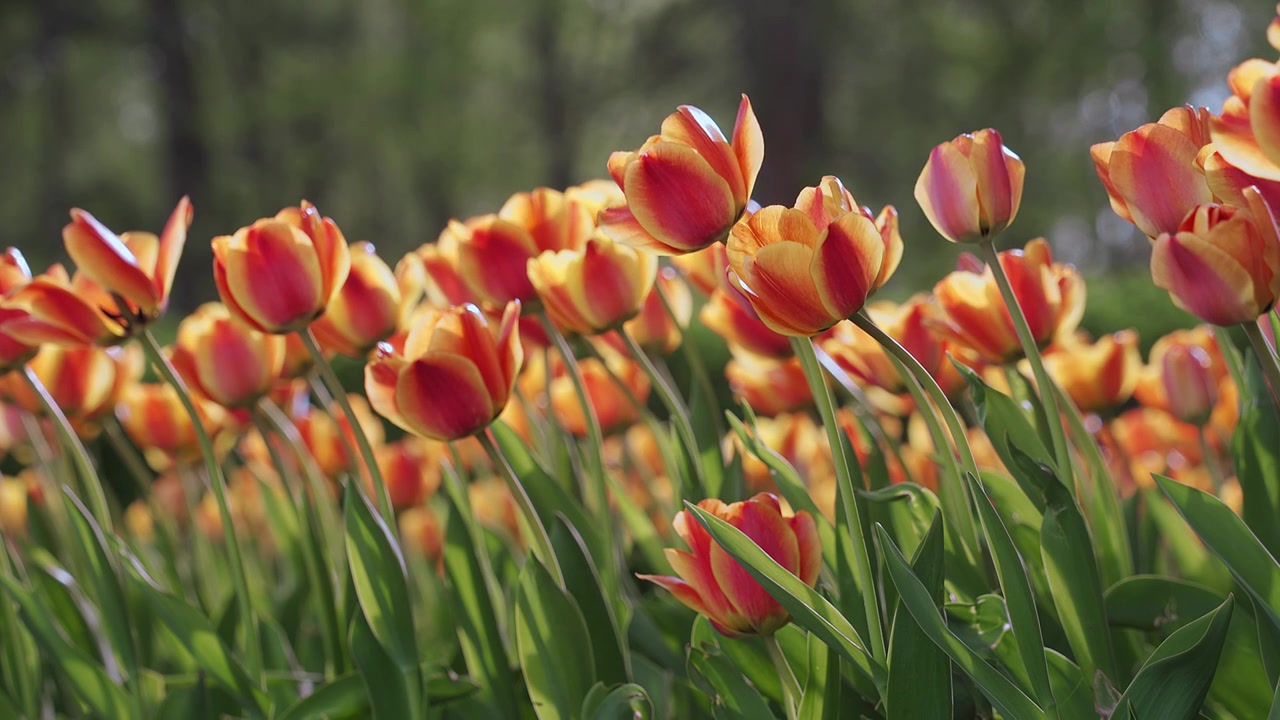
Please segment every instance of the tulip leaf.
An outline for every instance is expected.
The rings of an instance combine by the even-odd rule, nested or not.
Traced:
[[[399,668],[406,670],[417,668],[418,656],[415,639],[416,634],[407,584],[405,562],[398,543],[380,515],[375,511],[365,496],[349,482],[344,500],[347,551],[357,600],[372,632]]]
[[[842,683],[840,673],[840,660],[836,651],[826,645],[812,633],[806,633],[808,657],[808,673],[799,707],[797,711],[797,720],[835,720],[840,717],[842,706],[841,697]]]
[[[471,678],[457,675],[450,671],[427,675],[425,682],[426,695],[431,706],[435,707],[466,698],[476,693],[480,688]]]
[[[890,632],[888,661],[889,667],[886,698],[888,720],[949,716],[953,702],[950,658],[929,637],[910,613],[900,607],[901,600],[893,612]],[[936,604],[941,602],[944,595],[944,548],[941,512],[936,509],[932,523],[916,549],[912,561],[912,569]]]
[[[1056,710],[1059,720],[1093,720],[1099,716],[1095,706],[1092,687],[1078,666],[1060,653],[1051,649],[1045,649],[1045,653],[1053,695],[1057,706]]]
[[[1015,480],[1001,473],[983,472],[981,478],[983,489],[1010,536],[1021,558],[1036,595],[1038,609],[1043,617],[1056,617],[1056,612],[1048,586],[1040,550],[1040,537],[1043,518],[1042,513],[1023,492]],[[1049,629],[1042,626],[1042,632]]]
[[[687,508],[717,543],[721,545],[756,581],[790,613],[796,623],[819,636],[826,643],[835,649],[878,688],[883,688],[885,669],[874,661],[861,637],[847,619],[825,598],[775,561],[744,533],[718,517],[690,503],[686,503]]]
[[[973,401],[977,409],[977,418],[1001,460],[1037,508],[1043,510],[1042,498],[1035,484],[1022,477],[1017,468],[1013,448],[1019,448],[1037,461],[1051,468],[1055,468],[1055,461],[1051,451],[1016,402],[1008,396],[992,388],[971,369],[953,359],[952,363],[969,384]]]
[[[1130,714],[1140,718],[1158,718],[1171,720],[1196,718],[1208,692],[1226,639],[1234,602],[1230,596],[1218,608],[1174,632],[1150,656],[1121,696],[1115,712],[1123,716]]]
[[[892,535],[904,553],[914,553],[931,529],[935,514],[940,508],[939,499],[933,491],[911,482],[902,482],[878,489],[859,493],[860,497],[870,504],[884,508],[883,515],[893,530]]]
[[[82,607],[88,604],[74,577],[57,563],[56,559],[42,547],[32,547],[27,550],[30,557],[29,568],[34,568],[35,572],[30,572],[28,580],[33,586],[33,592],[39,597],[55,623],[60,626],[72,644],[89,655],[103,654],[104,664],[107,659],[101,651],[111,649],[99,645],[93,629],[87,619],[94,610],[92,606]],[[101,621],[95,619],[94,626],[101,628]],[[109,660],[114,665],[114,657]],[[0,635],[8,640],[8,636]]]
[[[608,684],[620,684],[631,681],[630,655],[624,630],[612,607],[604,596],[600,576],[592,561],[581,535],[561,516],[557,516],[551,530],[552,543],[564,574],[567,593],[576,600],[585,622],[599,680]]]
[[[1207,547],[1224,562],[1237,581],[1255,600],[1257,605],[1275,629],[1280,630],[1280,565],[1239,516],[1213,495],[1195,489],[1158,474],[1154,478],[1157,485]]]
[[[538,562],[525,562],[517,584],[514,629],[517,650],[524,673],[525,684],[539,720],[568,720],[576,717],[591,687],[596,681],[596,667],[591,645],[583,643],[589,632],[578,605],[571,596],[558,586],[544,566]]]
[[[1010,668],[1014,675],[1024,683],[1038,703],[1047,706],[1053,701],[1047,665],[1044,656],[1044,643],[1031,582],[1010,534],[993,506],[992,501],[976,478],[966,474],[966,481],[975,500],[982,529],[991,553],[1000,587],[1003,593],[1013,635],[1022,662]]]
[[[1272,555],[1280,554],[1280,523],[1275,522],[1280,513],[1280,410],[1273,399],[1257,357],[1252,353],[1245,353],[1243,373],[1243,386],[1239,387],[1239,419],[1232,437],[1231,447],[1235,470],[1243,496],[1242,511],[1243,520]]]
[[[349,644],[352,661],[363,682],[373,718],[406,718],[421,717],[421,695],[418,687],[417,666],[410,672],[402,669],[374,634],[364,614],[357,612],[352,616],[349,634]]]
[[[889,575],[898,591],[902,605],[932,642],[944,651],[958,668],[967,674],[982,693],[1001,714],[1007,717],[1032,719],[1045,717],[1044,711],[1015,684],[995,668],[988,664],[953,632],[948,628],[928,589],[912,570],[910,565],[882,526],[877,526],[877,536]]]
[[[777,669],[765,650],[755,638],[729,639],[715,631],[707,617],[700,615],[694,622],[689,645],[709,651],[714,650],[726,656],[765,698],[779,703],[783,701],[783,688]]]
[[[689,649],[689,665],[703,678],[710,687],[708,694],[713,704],[713,713],[716,718],[727,718],[737,720],[751,720],[775,717],[768,703],[746,679],[737,666],[714,646],[698,645]]]
[[[1176,567],[1177,573],[1181,576],[1225,593],[1231,589],[1233,583],[1230,572],[1223,562],[1209,550],[1194,532],[1187,532],[1187,524],[1173,504],[1157,488],[1151,488],[1142,493],[1144,516],[1156,532],[1156,542],[1162,541],[1161,548]]]
[[[370,700],[364,679],[359,674],[353,673],[335,678],[318,687],[309,695],[299,700],[277,716],[277,720],[335,720],[368,716],[370,709]]]
[[[92,656],[67,641],[62,631],[51,620],[37,597],[6,574],[0,576],[0,582],[8,594],[17,604],[26,629],[31,633],[43,653],[59,671],[72,691],[97,716],[107,718],[137,718],[136,711],[123,689],[112,681]]]
[[[598,682],[588,694],[584,701],[580,717],[592,720],[650,720],[655,717],[652,701],[644,687],[633,682],[612,687]]]

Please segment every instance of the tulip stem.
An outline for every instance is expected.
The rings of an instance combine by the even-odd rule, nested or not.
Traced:
[[[981,244],[985,261],[992,272],[1035,380],[1044,410],[1054,451],[1059,479],[1069,488],[1075,488],[1074,474],[1070,452],[1063,426],[1052,379],[1045,368],[1035,339],[1001,262],[993,242],[989,240]]]
[[[540,560],[558,586],[565,588],[565,579],[554,552],[551,541],[544,524],[536,512],[528,495],[513,469],[501,452],[491,436],[491,431],[487,428],[476,436],[497,469],[505,481],[519,509],[523,527],[535,556]]]
[[[88,498],[99,525],[105,534],[109,535],[114,531],[110,511],[102,485],[95,471],[86,449],[65,415],[49,393],[34,370],[29,365],[23,367],[23,376],[31,390],[35,393],[44,411],[53,421],[63,446],[72,458],[82,482],[84,491]]]
[[[1221,498],[1224,484],[1224,478],[1213,449],[1209,441],[1206,425],[1202,423],[1197,427],[1199,444],[1202,454],[1202,460],[1208,473],[1215,496]]]
[[[879,610],[876,582],[867,541],[860,516],[844,444],[836,418],[834,401],[815,354],[812,338],[792,338],[791,343],[810,387],[826,433],[837,478],[836,502],[846,518],[853,547],[852,565],[857,575],[855,579],[859,587],[869,636],[867,642],[875,659],[883,663],[886,651]],[[852,599],[842,599],[846,603]]]
[[[1255,322],[1241,324],[1244,332],[1258,360],[1269,386],[1273,400],[1280,406],[1280,365],[1277,365],[1277,356],[1263,335],[1261,330]]]
[[[762,638],[767,652],[775,667],[780,679],[783,693],[783,704],[788,720],[795,720],[803,693],[796,677],[780,646],[775,634],[770,634]]]
[[[655,287],[668,318],[682,333],[680,346],[681,352],[691,373],[695,390],[701,397],[702,402],[706,403],[709,408],[719,408],[719,401],[705,364],[695,348],[689,333],[690,323],[681,324],[664,288],[659,282]],[[723,418],[719,412],[711,412],[712,428],[716,437],[723,438],[726,432]],[[724,488],[705,488],[709,495],[718,496]],[[736,478],[723,478],[718,482],[722,484],[738,482]]]
[[[702,456],[690,418],[690,412],[683,401],[664,375],[657,368],[644,350],[629,332],[621,326],[618,331],[629,351],[649,376],[653,387],[668,411],[670,419],[684,446],[689,459],[693,477],[699,489],[704,492],[708,491],[701,461]]]
[[[573,351],[565,337],[549,318],[544,313],[540,319],[548,335],[552,340],[562,358],[567,373],[574,387],[583,415],[589,448],[590,465],[587,471],[590,481],[584,484],[584,494],[590,508],[605,518],[608,511],[608,497],[604,479],[603,436],[598,417],[591,402],[585,383]],[[550,403],[551,382],[547,382],[548,403]],[[550,364],[547,362],[547,371],[550,375]]]
[[[212,442],[197,408],[183,381],[167,358],[151,331],[147,329],[141,335],[142,345],[149,360],[158,373],[172,387],[188,415],[201,450],[224,532],[232,583],[243,630],[247,670],[260,685],[263,677],[263,664],[257,618],[254,613],[244,563],[227,496],[227,485]]]
[[[351,432],[355,439],[366,468],[372,481],[380,512],[392,533],[396,533],[395,516],[388,489],[379,469],[373,449],[350,403],[348,396],[339,379],[324,355],[313,332],[308,326],[298,333],[312,358],[314,364],[348,422]],[[357,489],[363,492],[363,485],[356,477]]]

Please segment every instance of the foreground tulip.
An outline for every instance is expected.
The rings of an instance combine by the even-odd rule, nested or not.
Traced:
[[[345,281],[320,318],[311,324],[311,329],[323,349],[353,358],[361,358],[396,331],[401,315],[401,291],[393,270],[377,255],[373,244],[361,242],[350,246],[350,271]]]
[[[999,133],[992,128],[969,134],[964,134],[934,148],[915,186],[915,198],[928,219],[938,232],[950,241],[958,243],[977,243],[993,238],[1009,226],[1015,218],[1019,208],[1023,187],[1025,168],[1020,158],[1005,146]]]
[[[713,119],[693,106],[681,106],[663,122],[660,135],[651,136],[637,152],[614,152],[607,162],[610,174],[624,194],[627,203],[607,208],[600,215],[601,229],[613,239],[664,254],[677,255],[696,251],[723,240],[746,209],[764,156],[763,136],[748,98],[743,95],[731,140],[726,138]]]
[[[1250,59],[1237,66],[1228,74],[1228,83],[1233,93],[1224,103],[1221,115],[1210,119],[1211,136],[1217,151],[1233,166],[1250,175],[1267,180],[1280,180],[1280,67],[1275,63],[1259,59]]]
[[[331,219],[323,217],[313,205],[304,200],[299,208],[285,208],[272,219],[262,219],[230,236],[215,237],[212,242],[215,280],[221,299],[234,316],[262,332],[284,334],[303,329],[322,314],[347,279],[351,262],[347,243],[339,228]]]
[[[1169,110],[1155,123],[1149,123],[1121,136],[1117,141],[1096,144],[1090,149],[1097,173],[1107,191],[1113,210],[1122,218],[1134,224],[1149,237],[1154,238],[1165,232],[1176,232],[1183,218],[1193,207],[1213,200],[1203,169],[1198,161],[1201,148],[1210,142],[1208,130],[1208,111],[1187,106]]]
[[[181,322],[171,360],[188,386],[201,395],[226,408],[250,407],[271,390],[279,377],[285,360],[286,344],[284,337],[262,333],[234,318],[226,307],[219,303],[206,303]]]
[[[1250,212],[1215,204],[1200,205],[1189,213],[1174,233],[1165,233],[1156,239],[1151,257],[1151,270],[1154,283],[1169,292],[1174,304],[1211,324],[1225,326],[1252,322],[1272,307],[1280,294],[1280,239],[1270,210],[1255,192],[1249,193],[1255,201]]]
[[[516,377],[523,361],[523,351],[516,328],[521,304],[513,302],[506,307],[498,327],[491,327],[488,319],[477,307],[468,305],[426,315],[409,331],[402,354],[394,352],[389,346],[380,346],[378,357],[366,366],[365,377],[366,394],[375,411],[401,428],[418,435],[439,440],[454,440],[472,435],[487,427],[504,409],[513,390]]]
[[[638,575],[642,579],[649,580],[668,590],[682,603],[706,617],[719,632],[730,637],[739,637],[771,634],[790,622],[790,615],[760,584],[709,535],[687,509],[676,514],[673,526],[690,550],[666,549],[666,556],[677,576]],[[784,568],[809,586],[815,585],[821,566],[821,548],[814,519],[803,510],[791,516],[783,516],[777,497],[763,492],[746,501],[726,504],[716,499],[702,500],[697,506],[741,531]]]
[[[896,215],[890,211],[878,225],[868,210],[859,207],[837,178],[827,176],[818,187],[802,190],[794,208],[771,206],[758,211],[732,229],[726,248],[733,281],[741,290],[764,323],[775,332],[790,336],[806,337],[821,333],[861,309],[870,294],[887,282],[901,258],[902,243],[896,229]]]
[[[649,252],[616,243],[604,237],[592,237],[582,250],[547,251],[527,262],[527,273],[551,321],[563,331],[585,335],[594,335],[616,327],[636,315],[655,282],[658,267],[657,256]]]
[[[1127,402],[1136,387],[1141,369],[1141,359],[1137,348],[1138,338],[1135,332],[1128,330],[1103,337],[1092,344],[1076,339],[1058,346],[1045,353],[1044,362],[1049,375],[1082,412],[1100,412],[1114,408]]]

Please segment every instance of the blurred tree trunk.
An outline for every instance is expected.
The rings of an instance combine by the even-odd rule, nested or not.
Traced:
[[[148,0],[147,27],[148,40],[158,60],[159,104],[162,121],[164,170],[167,187],[173,198],[166,198],[166,205],[184,194],[191,195],[196,203],[204,195],[208,177],[208,158],[201,131],[201,112],[194,63],[188,48],[185,21],[180,0]]]
[[[561,0],[541,0],[537,6],[531,29],[539,89],[538,97],[541,102],[540,124],[546,145],[548,170],[547,181],[551,187],[559,189],[572,185],[576,149],[572,137],[572,120],[570,106],[572,76],[570,70],[562,60],[560,30],[562,21]]]
[[[42,124],[45,131],[40,162],[41,196],[37,228],[57,228],[66,222],[66,214],[70,205],[65,171],[67,150],[72,147],[72,125],[70,121],[73,116],[72,97],[65,59],[65,49],[71,29],[72,18],[64,0],[46,0],[39,4],[39,35],[36,54],[44,74],[44,110],[46,117]]]

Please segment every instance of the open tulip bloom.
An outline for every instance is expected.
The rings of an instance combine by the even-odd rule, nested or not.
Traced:
[[[1280,363],[1275,350],[1280,321],[1280,65],[1254,58],[1231,71],[1221,112],[1186,106],[1087,148],[1111,207],[1150,253],[1151,282],[1200,325],[1155,337],[1085,323],[1086,279],[1042,238],[995,242],[1016,228],[1027,167],[994,128],[918,149],[917,206],[941,237],[902,238],[898,208],[867,209],[834,174],[762,208],[751,198],[764,163],[765,132],[744,95],[729,133],[698,107],[680,106],[640,148],[598,159],[601,177],[566,189],[538,187],[440,227],[434,240],[395,258],[390,241],[349,243],[336,222],[305,201],[210,240],[217,301],[184,308],[170,296],[194,211],[184,197],[158,234],[113,231],[97,216],[75,209],[61,235],[72,263],[33,273],[16,247],[0,260],[0,718],[213,716],[243,718],[995,718],[1275,718],[1280,629]],[[940,250],[958,254],[954,270],[899,303],[876,296],[906,259]],[[1266,31],[1280,46],[1280,17]]]

